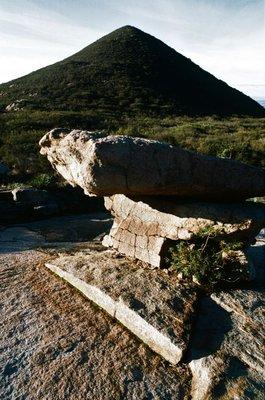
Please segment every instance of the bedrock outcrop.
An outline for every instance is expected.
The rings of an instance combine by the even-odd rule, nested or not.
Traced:
[[[185,198],[201,198],[220,201],[245,199],[252,197],[265,195],[265,169],[249,166],[233,160],[212,157],[191,152],[178,147],[151,140],[121,136],[105,136],[99,133],[93,133],[86,131],[61,129],[57,128],[47,133],[40,141],[41,153],[47,157],[53,166],[70,184],[81,186],[87,195],[102,196],[109,196],[115,194],[135,195],[170,196]]]

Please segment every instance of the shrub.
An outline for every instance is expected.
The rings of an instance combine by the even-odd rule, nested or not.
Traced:
[[[242,263],[242,254],[243,245],[241,242],[233,241],[227,242],[220,238],[220,230],[215,231],[211,228],[206,228],[193,237],[190,241],[181,240],[169,249],[169,254],[167,260],[170,269],[179,273],[186,281],[194,281],[207,288],[211,288],[218,283],[229,284],[248,278],[248,272],[246,267],[245,258]]]

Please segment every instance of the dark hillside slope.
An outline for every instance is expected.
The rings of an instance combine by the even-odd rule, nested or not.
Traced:
[[[5,84],[0,85],[0,103],[5,106],[17,100],[24,99],[19,105],[29,108],[34,108],[48,110],[91,110],[91,112],[118,115],[135,115],[140,114],[163,115],[209,115],[213,114],[222,115],[228,115],[235,114],[240,115],[265,116],[264,108],[247,96],[229,86],[201,68],[159,40],[131,26],[125,26],[107,35],[70,57],[53,65],[43,68],[28,75]]]

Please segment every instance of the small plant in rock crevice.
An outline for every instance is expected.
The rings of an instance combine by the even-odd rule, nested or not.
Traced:
[[[166,260],[167,264],[172,271],[176,271],[185,281],[193,281],[207,288],[215,287],[218,283],[227,284],[233,284],[244,279],[248,279],[248,271],[245,259],[242,251],[244,247],[243,243],[235,240],[227,241],[222,238],[223,233],[222,229],[215,229],[212,227],[206,227],[201,230],[188,241],[180,240],[173,246],[169,249],[168,256]]]

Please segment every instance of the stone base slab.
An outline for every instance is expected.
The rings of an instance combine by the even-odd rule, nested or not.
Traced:
[[[188,343],[190,323],[197,295],[195,289],[178,284],[176,275],[170,276],[165,272],[142,268],[119,256],[116,252],[107,250],[98,252],[92,250],[85,254],[80,252],[72,256],[61,256],[51,263],[47,263],[46,267],[80,291],[83,295],[100,307],[126,327],[153,350],[174,366],[181,360]]]

